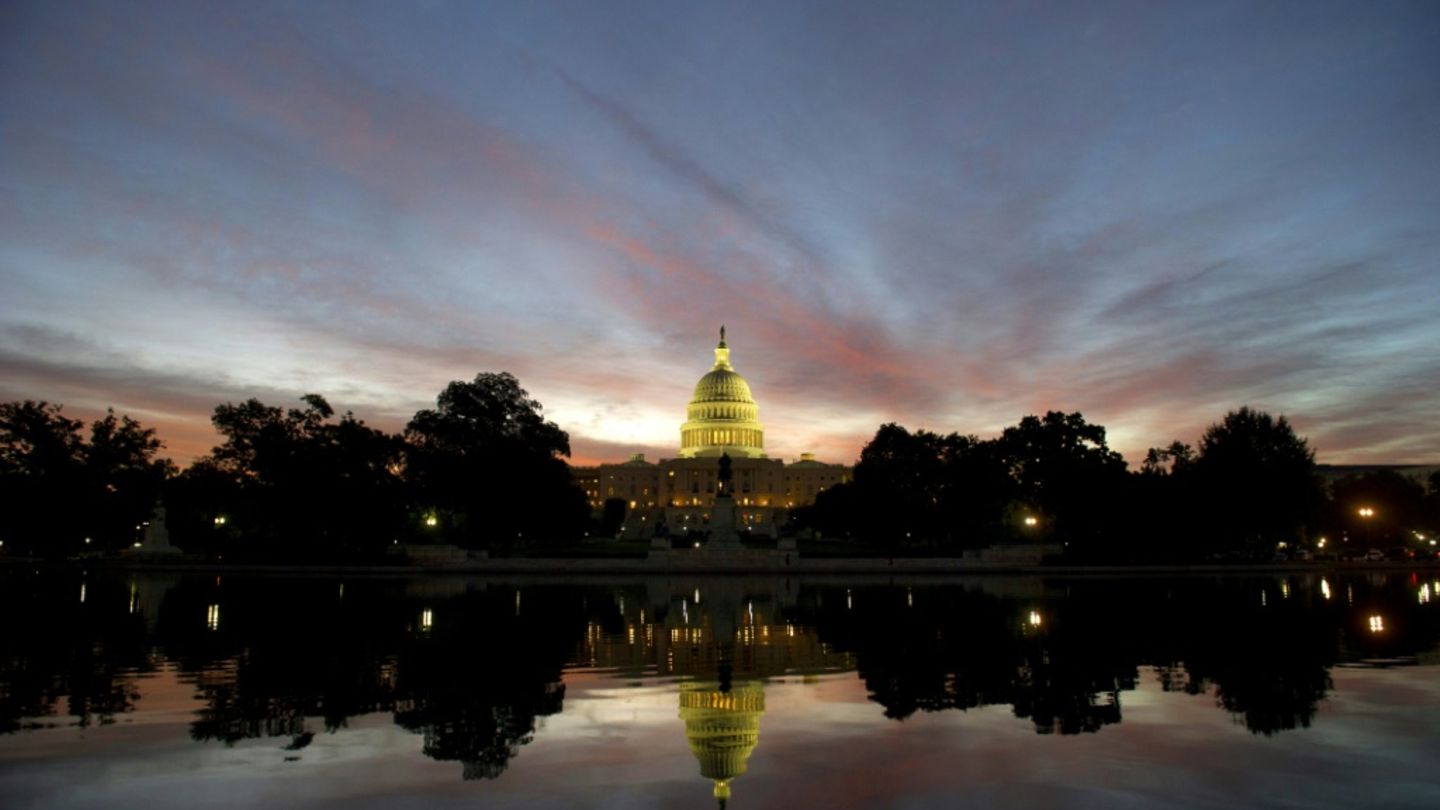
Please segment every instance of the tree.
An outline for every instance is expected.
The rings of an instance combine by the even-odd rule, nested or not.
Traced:
[[[189,545],[220,553],[228,549],[233,553],[297,559],[351,553],[374,554],[391,541],[404,525],[404,504],[399,471],[402,454],[400,438],[368,426],[349,412],[335,422],[333,407],[318,393],[301,397],[306,407],[286,410],[254,400],[217,406],[211,421],[226,440],[188,470],[174,489],[176,499],[184,507],[175,521]]]
[[[133,527],[151,518],[165,480],[176,472],[171,460],[156,458],[164,444],[156,437],[155,429],[146,428],[128,415],[117,417],[113,409],[107,409],[106,416],[92,424],[89,442],[82,447],[81,458],[84,465],[90,498],[90,507],[87,517],[89,533],[106,551],[122,547],[135,536]]]
[[[542,406],[528,395],[511,374],[480,373],[471,381],[453,381],[437,396],[437,408],[418,411],[406,427],[408,477],[422,503],[454,514],[453,538],[468,546],[503,550],[529,539],[547,541],[578,538],[587,523],[589,510],[583,492],[577,487],[563,458],[570,454],[568,434],[541,416]]]
[[[117,417],[113,410],[92,424],[88,442],[82,432],[83,422],[65,417],[60,406],[44,402],[26,401],[0,404],[0,520],[0,531],[22,551],[60,557],[82,551],[112,550],[129,544],[135,537],[135,527],[149,517],[155,505],[161,483],[173,468],[168,460],[155,458],[162,446],[154,432],[128,416]]]
[[[62,406],[45,402],[25,401],[0,404],[0,527],[4,527],[2,539],[23,553],[65,554],[77,550],[83,534],[84,476],[82,422],[61,415]]]
[[[1298,437],[1284,416],[1276,418],[1267,413],[1244,407],[1229,413],[1204,433],[1193,466],[1197,488],[1193,514],[1204,524],[1213,549],[1242,550],[1263,556],[1280,541],[1296,541],[1324,498],[1315,468],[1314,455],[1305,439]]]
[[[602,515],[598,529],[601,537],[616,537],[624,523],[627,513],[627,502],[622,498],[608,498],[603,502]]]
[[[1088,423],[1081,414],[1050,411],[1044,417],[1026,416],[1017,426],[1006,429],[997,441],[997,449],[1017,487],[1019,498],[1039,510],[1041,520],[1048,521],[1053,531],[1071,544],[1073,553],[1084,554],[1094,553],[1106,534],[1120,522],[1125,486],[1126,463],[1120,454],[1108,448],[1105,427]]]
[[[923,430],[912,433],[896,423],[887,423],[879,428],[874,438],[863,448],[855,470],[855,484],[859,498],[872,506],[861,513],[863,523],[855,528],[867,539],[895,545],[908,538],[913,540],[916,535],[927,537],[933,534],[942,477],[938,435]]]
[[[1142,464],[1141,474],[1156,476],[1168,476],[1174,474],[1183,474],[1193,462],[1195,456],[1193,447],[1177,440],[1163,448],[1150,448]]]

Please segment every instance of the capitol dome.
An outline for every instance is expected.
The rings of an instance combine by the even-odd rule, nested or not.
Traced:
[[[727,454],[733,458],[763,458],[763,427],[758,420],[758,408],[747,382],[731,365],[723,325],[715,353],[715,364],[696,384],[687,411],[687,420],[681,427],[681,446],[678,455],[683,458],[714,457]]]

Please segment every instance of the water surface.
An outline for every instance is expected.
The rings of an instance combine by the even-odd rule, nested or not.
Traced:
[[[432,576],[416,578],[209,576],[13,570],[0,577],[6,631],[0,644],[0,794],[6,807],[736,807],[1440,807],[1440,651],[1440,583],[1434,572],[1279,577],[871,579],[666,578],[568,583]]]

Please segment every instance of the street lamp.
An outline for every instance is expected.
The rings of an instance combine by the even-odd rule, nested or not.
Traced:
[[[1373,524],[1370,524],[1370,520],[1375,516],[1375,510],[1367,506],[1362,506],[1357,511],[1358,516],[1367,524],[1366,534],[1366,538],[1369,543],[1373,545],[1374,541],[1374,535]]]

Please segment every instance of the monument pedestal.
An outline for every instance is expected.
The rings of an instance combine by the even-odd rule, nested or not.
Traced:
[[[173,556],[182,554],[182,550],[170,544],[168,529],[166,522],[166,508],[162,505],[157,505],[153,515],[146,525],[142,540],[131,548],[122,550],[122,556]]]
[[[743,548],[736,526],[736,508],[729,494],[725,493],[716,497],[712,511],[710,525],[710,537],[705,548],[715,551],[738,550]]]

